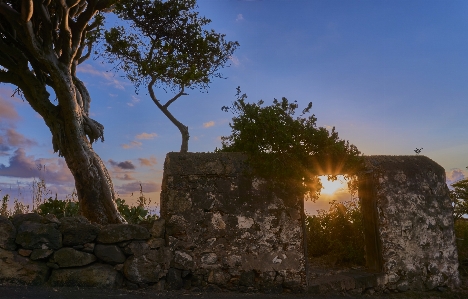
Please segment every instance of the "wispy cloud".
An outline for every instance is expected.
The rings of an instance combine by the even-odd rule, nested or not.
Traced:
[[[9,165],[0,164],[0,176],[23,178],[43,178],[47,183],[56,184],[73,182],[74,179],[63,158],[44,159],[44,158],[35,159],[34,156],[27,156],[25,150],[22,148],[18,148],[9,159]]]
[[[136,104],[140,102],[140,99],[135,96],[133,96],[132,95],[131,100],[130,102],[127,102],[127,105],[131,107],[132,107]]]
[[[116,186],[116,189],[121,193],[130,193],[139,192],[140,188],[140,182],[131,182],[133,183],[129,183],[118,186]],[[152,183],[141,183],[142,187],[142,191],[146,193],[160,191],[160,184],[150,182]]]
[[[144,132],[135,136],[136,139],[144,140],[148,140],[153,139],[158,136],[156,133],[146,133]]]
[[[142,143],[137,141],[131,141],[130,143],[126,144],[122,144],[121,147],[125,149],[128,149],[137,147],[141,147]]]
[[[157,164],[157,161],[155,156],[151,156],[148,158],[138,158],[139,161],[141,166],[144,166],[151,167]]]
[[[242,14],[238,14],[235,20],[235,21],[239,22],[244,20],[244,18]]]
[[[234,55],[233,55],[229,57],[230,62],[231,60],[232,65],[234,65],[236,67],[240,66],[240,62],[238,58]]]
[[[466,178],[466,177],[463,170],[458,168],[454,168],[447,172],[446,173],[446,177],[447,185],[450,187],[448,188],[452,187],[450,185],[460,180],[462,180]]]
[[[203,127],[206,128],[207,128],[211,127],[215,125],[215,122],[213,121],[208,121],[210,122],[203,123]]]
[[[123,169],[135,169],[135,167],[131,161],[117,162],[111,159],[108,160],[108,161],[112,166],[117,167]]]
[[[0,113],[0,121],[5,120],[12,120],[14,121],[19,120],[19,116],[15,108],[12,103],[0,95],[0,108],[1,106]]]
[[[124,173],[122,174],[117,174],[114,176],[118,179],[127,181],[131,181],[136,179],[133,175],[132,173]]]
[[[85,73],[88,74],[99,77],[105,80],[106,81],[106,85],[110,85],[118,89],[124,90],[126,88],[124,87],[125,83],[124,82],[119,80],[115,78],[115,74],[111,72],[102,71],[95,69],[92,65],[88,64],[82,64],[77,67],[77,72]]]

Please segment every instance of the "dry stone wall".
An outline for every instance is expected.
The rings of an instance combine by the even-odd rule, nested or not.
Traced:
[[[32,213],[15,216],[10,220],[0,215],[0,281],[32,285],[48,284],[52,286],[113,287],[125,286],[131,288],[136,288],[153,284],[158,288],[163,289],[165,284],[165,279],[161,280],[169,271],[172,254],[165,245],[164,234],[164,220],[160,219],[153,222],[140,225],[127,224],[100,226],[91,223],[83,217],[66,217],[59,219],[52,215],[43,216]]]
[[[446,183],[445,171],[441,166],[424,156],[366,156],[365,161],[365,171],[360,177],[360,185],[359,196],[367,207],[367,216],[375,212],[375,223],[367,223],[368,228],[377,232],[376,247],[374,259],[378,259],[375,264],[380,264],[380,270],[383,275],[381,285],[389,289],[402,291],[413,290],[430,290],[440,287],[457,287],[460,283],[458,269],[458,257],[454,232],[453,208]],[[372,234],[366,234],[367,239],[372,238]],[[367,247],[373,247],[367,243]]]
[[[305,289],[306,281],[303,233],[301,221],[302,201],[295,198],[281,198],[267,189],[264,181],[248,179],[245,173],[246,167],[245,156],[237,153],[191,153],[187,154],[169,153],[166,158],[161,196],[161,217],[166,219],[166,242],[174,253],[174,267],[182,272],[189,271],[197,283],[215,288],[243,291],[281,292],[285,290],[298,291]]]
[[[66,217],[59,219],[52,215],[42,216],[35,214],[16,215],[11,220],[0,216],[0,281],[31,285],[138,288],[151,286],[157,290],[189,289],[198,290],[260,291],[270,293],[308,291],[304,247],[304,232],[302,224],[303,206],[302,200],[276,194],[269,190],[263,181],[246,177],[245,156],[237,153],[169,153],[166,157],[161,195],[161,218],[150,223],[98,226],[81,217]],[[444,169],[428,158],[421,156],[367,156],[364,169],[359,175],[359,195],[362,205],[368,269],[377,272],[375,288],[403,291],[410,290],[430,290],[440,287],[456,288],[459,284],[457,252],[453,227],[452,207],[447,188]]]

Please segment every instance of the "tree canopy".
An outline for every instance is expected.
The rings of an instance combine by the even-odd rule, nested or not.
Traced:
[[[464,179],[454,183],[451,185],[454,189],[450,191],[450,196],[452,200],[454,207],[454,219],[460,219],[464,217],[462,216],[468,214],[468,179]]]
[[[314,199],[318,197],[321,187],[317,175],[332,175],[332,180],[336,174],[352,175],[360,165],[361,159],[359,150],[347,141],[340,139],[334,127],[330,130],[316,125],[317,119],[314,114],[309,114],[313,103],[309,103],[300,116],[294,117],[298,106],[297,102],[290,102],[284,97],[280,100],[274,99],[271,105],[265,107],[263,99],[254,104],[246,102],[247,94],[241,94],[241,88],[237,87],[237,100],[229,107],[223,106],[223,111],[231,111],[234,115],[230,124],[231,130],[231,135],[222,137],[222,147],[219,151],[240,152],[245,152],[252,167],[254,175],[271,180],[277,187],[294,191],[298,194]]]
[[[184,88],[198,84],[203,86],[209,83],[209,78],[217,75],[217,70],[221,67],[237,44],[224,42],[224,35],[199,29],[210,21],[197,15],[194,0],[146,0],[141,1],[121,0],[44,0],[0,0],[0,82],[14,85],[28,103],[41,116],[51,132],[53,149],[64,158],[74,178],[80,206],[80,213],[92,221],[103,224],[126,222],[117,211],[115,194],[111,177],[103,162],[93,149],[92,144],[97,140],[104,141],[104,126],[90,117],[91,96],[85,85],[77,76],[77,66],[95,54],[95,48],[104,36],[104,16],[113,10],[121,18],[128,20],[132,27],[117,27],[106,32],[109,54],[115,49],[121,49],[127,56],[121,55],[116,58],[133,82],[147,80],[182,87],[178,95],[165,104],[165,110],[179,96],[184,93]],[[148,48],[144,48],[146,38],[153,39]],[[140,53],[150,53],[147,58]],[[137,29],[142,31],[138,33],[131,32]],[[48,93],[52,89],[55,95]]]
[[[181,152],[187,152],[189,135],[188,128],[175,118],[167,108],[182,95],[187,95],[186,90],[195,88],[206,89],[211,82],[212,78],[221,77],[220,69],[224,67],[234,51],[238,46],[238,42],[225,41],[225,35],[204,28],[212,21],[204,17],[200,17],[196,9],[196,0],[140,1],[124,0],[118,2],[115,7],[115,11],[121,18],[130,22],[130,28],[119,26],[105,32],[107,58],[112,62],[116,62],[138,89],[141,84],[147,86],[150,96],[159,109],[177,126],[182,135]],[[168,88],[177,93],[163,105],[153,91],[155,86]]]

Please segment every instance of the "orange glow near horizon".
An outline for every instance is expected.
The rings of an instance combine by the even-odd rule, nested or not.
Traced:
[[[328,176],[320,176],[319,178],[323,187],[321,191],[321,194],[331,195],[335,193],[336,191],[344,189],[347,187],[346,181],[345,180],[340,178],[342,176],[338,176],[338,179],[334,181],[329,181],[327,177]]]

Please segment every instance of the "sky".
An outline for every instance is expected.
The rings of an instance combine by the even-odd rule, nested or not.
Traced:
[[[421,153],[445,167],[448,184],[468,176],[468,54],[468,1],[384,1],[244,0],[198,0],[198,12],[213,21],[208,27],[226,35],[226,39],[239,42],[240,46],[222,72],[226,79],[215,78],[205,94],[194,89],[171,105],[170,110],[190,131],[189,152],[207,152],[221,146],[220,137],[229,135],[231,115],[220,110],[234,101],[237,85],[248,95],[248,101],[256,102],[262,98],[268,105],[276,98],[285,97],[305,108],[308,102],[313,102],[312,111],[318,119],[316,124],[329,128],[335,126],[340,138],[348,140],[366,155],[413,155],[416,148],[422,148]],[[89,60],[78,67],[78,76],[86,85],[92,98],[90,115],[105,126],[105,142],[92,145],[110,171],[118,196],[134,203],[142,186],[144,194],[158,204],[165,156],[168,152],[180,150],[181,136],[177,129],[158,109],[143,88],[136,94],[133,85],[110,65],[98,58]],[[33,182],[44,179],[52,197],[57,193],[61,199],[72,192],[74,181],[63,159],[53,152],[50,132],[41,117],[15,93],[12,85],[0,84],[0,196],[7,194],[26,203],[31,203]],[[163,102],[175,94],[159,89],[155,93]]]

